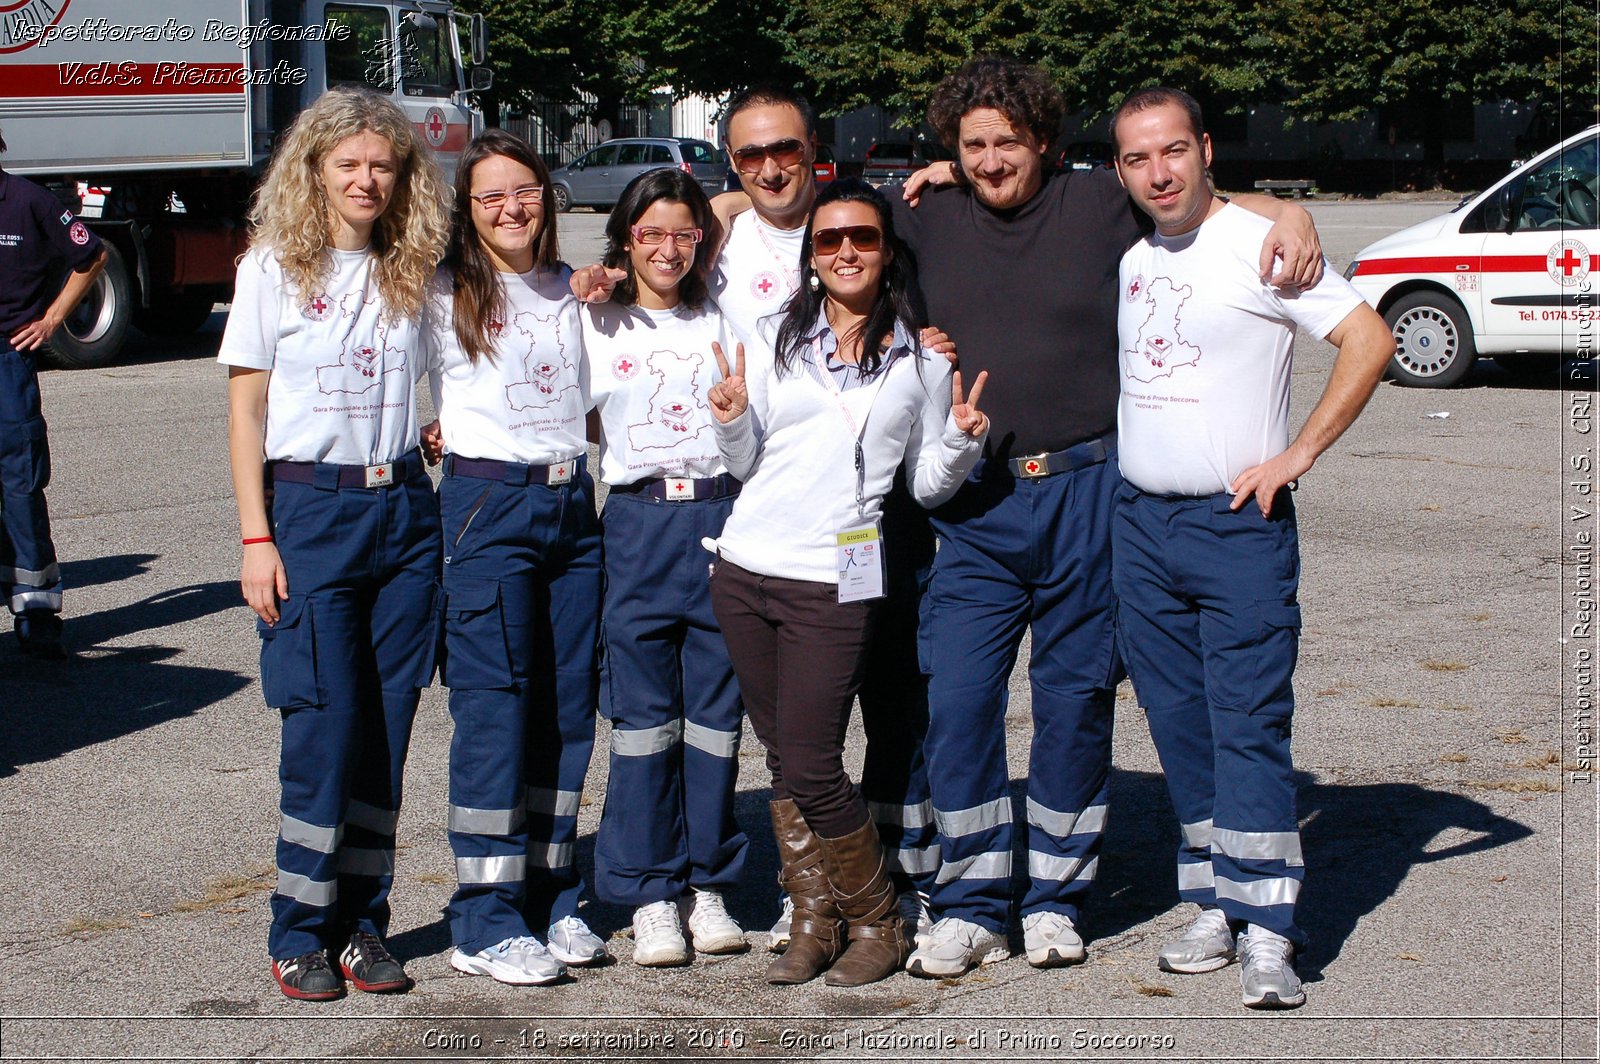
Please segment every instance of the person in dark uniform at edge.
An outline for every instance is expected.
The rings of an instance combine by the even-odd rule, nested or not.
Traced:
[[[8,603],[23,652],[35,658],[58,659],[67,656],[62,643],[62,585],[44,492],[50,480],[49,453],[37,374],[36,355],[86,293],[107,260],[102,242],[45,188],[0,169],[0,592]],[[64,267],[69,273],[57,289],[55,281]],[[0,156],[7,149],[0,135]]]

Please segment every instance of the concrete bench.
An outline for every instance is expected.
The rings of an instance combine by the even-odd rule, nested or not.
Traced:
[[[1270,192],[1276,195],[1286,192],[1292,193],[1293,197],[1297,199],[1302,198],[1315,188],[1315,181],[1308,179],[1262,179],[1254,182],[1254,186],[1257,191]]]

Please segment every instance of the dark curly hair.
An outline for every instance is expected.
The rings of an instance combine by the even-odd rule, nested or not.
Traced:
[[[1045,148],[1057,135],[1065,113],[1064,98],[1049,75],[1039,67],[995,56],[980,56],[967,61],[958,71],[945,77],[935,89],[929,106],[928,121],[948,149],[957,149],[961,117],[975,109],[992,108],[1004,114],[1015,128],[1028,130]]]

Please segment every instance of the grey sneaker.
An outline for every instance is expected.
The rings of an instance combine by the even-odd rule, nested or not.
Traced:
[[[1048,910],[1028,914],[1023,920],[1024,940],[1027,962],[1035,968],[1059,967],[1084,961],[1086,955],[1085,946],[1072,921],[1063,915]]]
[[[521,936],[507,939],[474,954],[468,954],[458,948],[451,954],[450,965],[457,971],[471,975],[488,975],[498,982],[519,986],[548,984],[559,980],[566,972],[565,967],[534,936]]]
[[[785,892],[781,897],[781,914],[769,931],[769,943],[768,948],[770,952],[781,953],[787,948],[790,940],[791,923],[794,910],[793,899]]]
[[[555,922],[549,927],[547,939],[550,953],[558,960],[569,965],[579,966],[595,964],[606,959],[608,954],[605,944],[580,917],[570,915]]]
[[[1226,917],[1219,908],[1203,909],[1181,936],[1164,946],[1158,954],[1158,967],[1164,971],[1181,974],[1197,974],[1213,971],[1226,966],[1235,959],[1235,940]]]
[[[1294,947],[1286,938],[1252,924],[1237,939],[1241,969],[1242,1000],[1246,1007],[1262,1009],[1294,1008],[1304,1004],[1306,998],[1300,981],[1293,967]]]
[[[1005,935],[990,930],[982,925],[955,917],[947,917],[937,921],[926,934],[924,943],[907,958],[906,970],[917,977],[942,978],[960,976],[972,967],[985,965],[1006,959],[1011,954]]]

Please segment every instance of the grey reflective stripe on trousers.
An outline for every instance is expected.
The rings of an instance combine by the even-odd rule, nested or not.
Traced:
[[[0,582],[16,585],[20,584],[35,588],[41,588],[59,582],[61,578],[58,563],[51,563],[42,570],[31,570],[10,566],[0,565]]]
[[[16,590],[21,585],[15,585],[11,601],[11,609],[13,613],[21,613],[34,609],[41,609],[60,613],[63,603],[62,595],[59,591],[25,590]]]
[[[482,809],[450,805],[448,816],[448,830],[464,834],[497,835],[509,835],[518,831],[525,821],[524,811],[521,806],[511,809]]]
[[[1061,857],[1030,850],[1028,856],[1030,878],[1062,883],[1094,880],[1098,865],[1098,856],[1085,862],[1082,858]]]
[[[392,876],[394,871],[394,851],[390,849],[382,849],[345,846],[339,850],[337,857],[338,871],[342,874],[357,875],[375,877]]]
[[[1211,847],[1213,838],[1213,821],[1209,819],[1203,821],[1180,825],[1184,845],[1191,849],[1207,849]]]
[[[1012,823],[1012,811],[1009,797],[1001,797],[974,807],[949,812],[935,811],[935,819],[939,832],[948,838],[958,837],[996,828]]]
[[[383,835],[394,835],[398,820],[398,811],[382,809],[352,798],[347,803],[345,818],[347,824]]]
[[[1180,891],[1208,890],[1213,888],[1215,884],[1213,868],[1209,861],[1189,863],[1180,863],[1177,867],[1177,884]]]
[[[1104,805],[1090,806],[1078,813],[1061,812],[1046,807],[1029,797],[1026,802],[1027,820],[1030,825],[1039,827],[1052,836],[1063,838],[1076,834],[1098,834],[1104,831],[1108,807]]]
[[[619,756],[647,756],[668,750],[679,741],[682,734],[682,720],[675,720],[658,726],[642,729],[627,729],[613,728],[610,740],[611,752]]]
[[[683,740],[686,745],[702,751],[710,755],[723,758],[732,758],[737,756],[740,740],[740,731],[724,731],[707,727],[685,720],[683,728]]]
[[[978,879],[983,880],[1010,879],[1012,867],[1012,854],[1008,851],[993,851],[945,863],[940,866],[935,882],[941,884],[960,879]]]
[[[1267,878],[1240,883],[1217,875],[1214,883],[1216,898],[1233,900],[1249,905],[1263,908],[1275,905],[1293,904],[1297,898],[1301,883],[1297,880],[1288,878]]]
[[[286,842],[325,854],[335,853],[338,849],[344,833],[344,826],[326,827],[311,824],[286,815],[281,815],[280,824],[280,838]]]
[[[934,812],[931,799],[927,799],[914,805],[899,805],[891,803],[867,802],[869,814],[875,824],[897,826],[907,830],[918,830],[926,827],[934,822]]]
[[[528,812],[536,815],[570,817],[577,817],[581,804],[581,792],[529,786],[525,790],[525,804]]]
[[[456,858],[457,879],[460,884],[519,883],[525,879],[527,861],[523,855],[506,855],[508,856]]]
[[[1304,865],[1299,831],[1277,832],[1249,832],[1218,828],[1214,832],[1212,843],[1214,852],[1221,853],[1236,859],[1259,860],[1281,860],[1291,867],[1300,867]]]
[[[527,859],[528,866],[533,868],[552,869],[565,869],[571,866],[573,857],[573,843],[544,843],[530,841]]]
[[[321,907],[331,906],[337,899],[337,881],[315,881],[305,876],[278,869],[276,893],[306,905]]]
[[[891,871],[898,871],[910,874],[923,874],[935,871],[939,867],[940,853],[936,844],[926,847],[915,848],[911,847],[886,849],[886,859]]]

